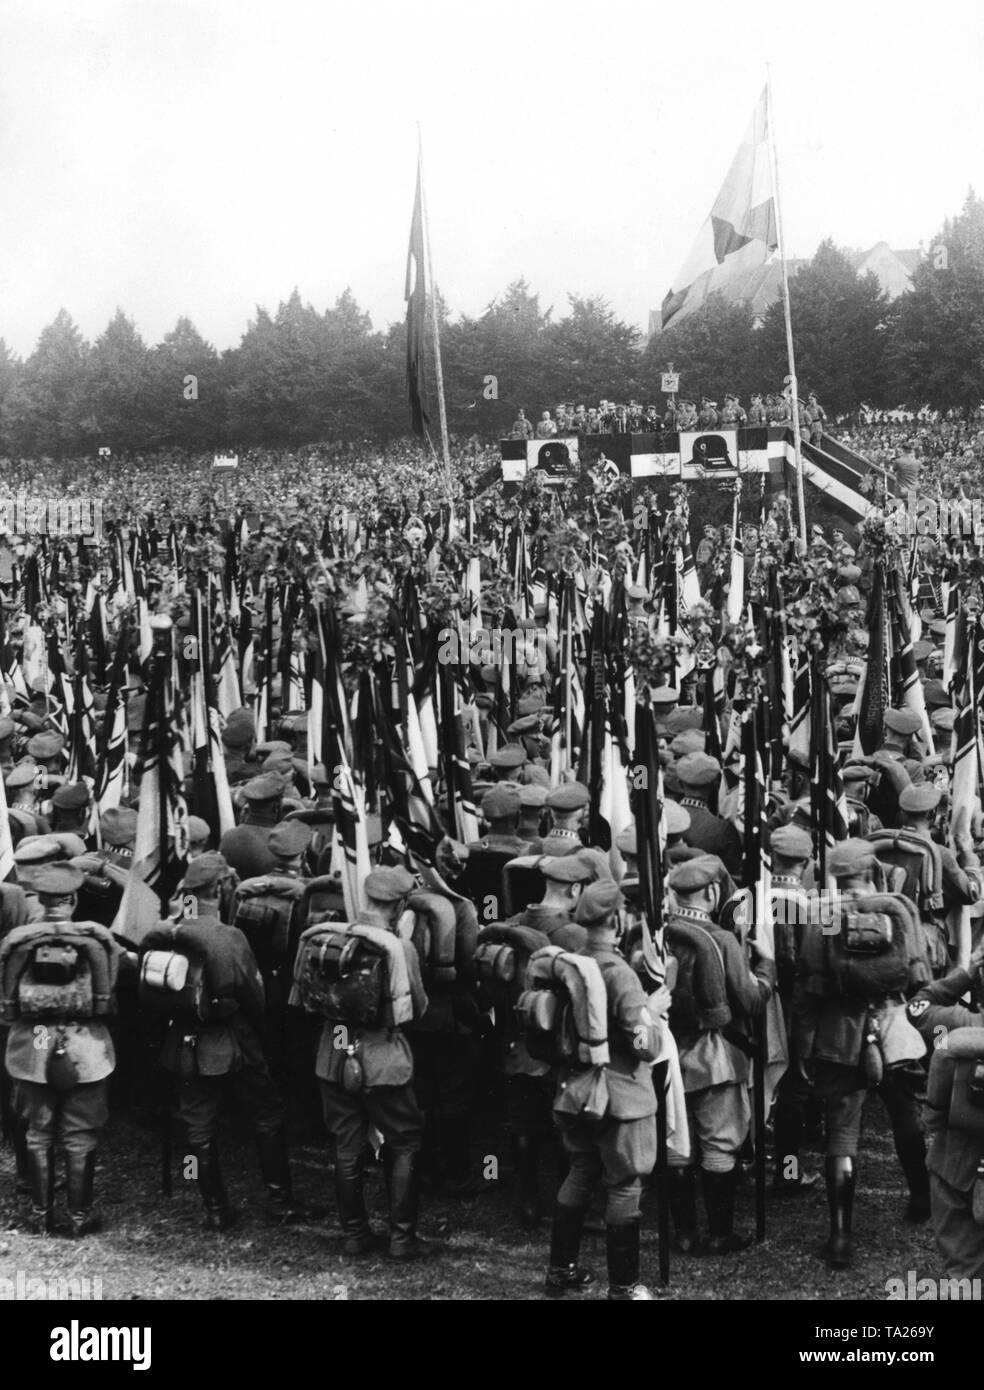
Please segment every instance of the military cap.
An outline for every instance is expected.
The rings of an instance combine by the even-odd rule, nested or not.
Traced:
[[[677,759],[681,758],[693,752],[703,752],[705,748],[706,735],[701,731],[692,728],[674,736],[670,744],[670,750]]]
[[[650,692],[651,703],[656,706],[668,706],[678,703],[680,696],[679,690],[675,687],[666,685],[651,687]]]
[[[687,809],[671,799],[667,799],[664,805],[664,819],[667,835],[682,835],[690,828],[691,818]]]
[[[85,876],[81,869],[67,863],[51,863],[43,866],[33,877],[33,887],[36,893],[54,896],[68,896],[77,892],[83,885]]]
[[[289,753],[278,751],[266,756],[261,765],[261,774],[271,774],[290,779],[294,770],[292,758]]]
[[[489,756],[486,760],[491,767],[502,769],[514,769],[523,765],[527,760],[527,754],[525,748],[518,744],[507,744]]]
[[[862,576],[862,571],[857,565],[850,564],[840,566],[837,572],[839,577],[845,584],[855,586],[857,585]]]
[[[85,782],[77,782],[58,787],[54,793],[52,799],[53,806],[60,809],[80,810],[90,802],[90,790]]]
[[[634,825],[620,831],[615,840],[616,847],[622,855],[637,856],[637,833]]]
[[[703,712],[698,706],[687,706],[672,710],[666,718],[665,725],[668,734],[674,735],[691,730],[701,730],[703,723]]]
[[[33,732],[41,732],[44,728],[44,720],[35,713],[29,710],[23,709],[17,711],[16,722],[19,722],[23,729]]]
[[[377,902],[395,902],[413,892],[417,885],[413,877],[404,867],[381,867],[371,870],[365,881],[365,891],[367,896]]]
[[[704,786],[712,784],[721,777],[721,765],[717,759],[705,753],[695,752],[687,755],[676,762],[676,771],[681,783],[685,786]]]
[[[842,674],[831,677],[829,682],[831,693],[838,696],[852,696],[857,694],[859,683],[855,677],[847,674]]]
[[[530,714],[516,720],[507,727],[507,732],[511,737],[532,734],[538,734],[540,730],[540,718],[538,714]]]
[[[200,843],[208,840],[211,833],[208,823],[203,819],[194,815],[189,815],[187,822],[187,830],[188,838],[191,843]]]
[[[92,692],[93,711],[98,712],[104,712],[108,706],[108,692],[97,690]]]
[[[518,702],[518,714],[523,717],[545,710],[545,697],[543,693],[535,694],[531,692],[523,696]]]
[[[126,707],[126,727],[129,732],[138,732],[142,729],[146,707],[146,696],[142,694],[135,694],[129,697]]]
[[[923,690],[925,702],[928,708],[950,707],[950,698],[939,679],[931,678],[924,682]]]
[[[99,818],[99,830],[102,843],[109,846],[124,846],[131,842],[136,834],[138,818],[136,810],[124,807],[107,809]]]
[[[913,656],[917,662],[924,661],[934,652],[935,648],[934,643],[923,641],[919,641],[913,644]]]
[[[5,779],[5,786],[10,789],[15,789],[34,784],[38,773],[38,765],[31,761],[27,761],[18,764],[8,773]]]
[[[216,851],[210,851],[196,857],[189,865],[183,879],[182,888],[187,889],[203,888],[212,886],[222,874],[228,870],[228,864],[224,856]]]
[[[8,740],[13,736],[16,731],[17,726],[14,720],[8,716],[0,716],[0,742]]]
[[[587,807],[590,802],[590,794],[585,784],[575,781],[560,784],[548,793],[545,803],[548,808],[563,813],[569,813]]]
[[[919,814],[928,813],[936,809],[942,798],[942,792],[931,782],[924,782],[908,786],[900,793],[898,802],[900,810]]]
[[[522,769],[520,775],[522,779],[521,785],[526,785],[542,787],[546,791],[550,790],[550,779],[549,772],[543,767],[528,763]]]
[[[45,731],[35,735],[28,741],[27,752],[36,759],[42,760],[53,758],[65,748],[65,739],[61,734],[51,731]]]
[[[812,839],[805,831],[792,824],[785,824],[772,831],[770,844],[773,851],[791,860],[805,860],[812,857]]]
[[[722,861],[715,855],[704,854],[674,866],[667,878],[667,886],[675,892],[693,892],[719,882],[725,870]]]
[[[61,849],[64,857],[68,859],[73,859],[87,853],[87,845],[80,835],[71,832],[52,831],[49,837],[56,841]]]
[[[949,732],[953,730],[955,722],[955,711],[951,708],[942,707],[935,710],[929,718],[934,731]]]
[[[309,846],[313,837],[313,832],[309,826],[296,820],[289,820],[277,824],[270,833],[267,842],[269,850],[277,857],[292,858],[304,852]]]
[[[282,740],[274,740],[266,742],[257,743],[255,749],[256,753],[268,756],[284,755],[289,758],[293,752],[292,745]]]
[[[841,587],[837,590],[837,596],[838,602],[844,607],[860,605],[861,601],[861,597],[860,592],[855,585],[848,584]]]
[[[599,926],[605,923],[624,902],[623,894],[616,883],[610,879],[602,879],[585,887],[580,895],[575,912],[575,922],[586,927]]]
[[[929,630],[935,637],[944,638],[946,634],[946,621],[943,619],[935,619],[929,625]]]
[[[20,841],[14,852],[14,859],[17,864],[25,864],[34,865],[54,861],[64,857],[62,847],[51,835],[26,837]]]
[[[836,879],[865,874],[875,864],[875,857],[872,846],[866,839],[852,838],[834,844],[827,852],[826,861],[827,871],[830,876]]]
[[[270,801],[281,797],[283,793],[283,779],[276,774],[268,772],[247,781],[242,790],[244,796],[248,801],[255,802]]]
[[[226,725],[221,736],[223,743],[230,747],[247,747],[254,737],[256,732],[254,719],[251,711],[245,708],[240,708],[231,712],[227,718]]]
[[[842,780],[846,782],[874,782],[877,778],[878,774],[874,769],[859,763],[847,763],[843,769],[842,774]]]
[[[544,878],[552,881],[566,883],[586,883],[595,877],[594,866],[584,860],[576,853],[562,856],[547,856],[542,859],[539,866]]]
[[[281,719],[280,724],[281,729],[296,734],[307,731],[309,717],[307,711],[291,711]]]
[[[493,786],[483,797],[480,804],[482,814],[489,820],[513,817],[518,814],[521,804],[519,788],[514,783],[500,783]]]
[[[538,783],[520,785],[519,792],[520,808],[541,808],[545,805],[548,793],[548,788]]]
[[[892,731],[904,735],[912,735],[922,728],[922,722],[920,718],[914,711],[904,708],[888,708],[884,714],[884,722],[886,727]]]
[[[588,867],[590,875],[590,881],[609,880],[613,879],[613,873],[608,852],[598,847],[582,847],[575,852],[575,857],[579,859]]]

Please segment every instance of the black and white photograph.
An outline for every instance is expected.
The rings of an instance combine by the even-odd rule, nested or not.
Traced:
[[[719,1314],[764,1371],[815,1363],[943,1365],[966,1318],[984,1286],[984,12],[968,3],[642,3],[256,0],[0,0],[0,1301],[42,1309],[36,1364],[108,1362],[161,1371],[186,1307],[202,1328],[231,1303],[257,1343],[288,1336],[289,1303],[554,1302],[598,1328],[597,1302],[654,1301],[688,1344]]]

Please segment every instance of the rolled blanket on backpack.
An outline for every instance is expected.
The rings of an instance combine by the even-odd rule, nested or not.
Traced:
[[[537,951],[530,960],[528,981],[532,988],[555,977],[563,983],[571,999],[574,1025],[578,1040],[578,1057],[582,1063],[593,1066],[605,1066],[609,1063],[607,991],[595,961],[586,957],[582,958],[556,947],[548,946]]]

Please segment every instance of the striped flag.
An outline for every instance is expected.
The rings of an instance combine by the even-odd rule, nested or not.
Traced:
[[[744,137],[698,238],[662,304],[662,328],[678,323],[701,307],[710,295],[719,293],[732,303],[747,300],[762,268],[778,247],[777,224],[768,139],[768,88],[761,94]]]

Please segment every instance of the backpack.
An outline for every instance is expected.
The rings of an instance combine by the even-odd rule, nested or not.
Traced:
[[[678,964],[669,1017],[671,1028],[675,1035],[685,1036],[709,1029],[722,1029],[731,1024],[732,1016],[728,1002],[726,972],[722,953],[710,932],[701,924],[672,916],[667,920],[666,935]]]
[[[844,896],[836,904],[832,930],[825,933],[829,969],[843,995],[871,1000],[904,992],[910,983],[910,960],[919,949],[913,947],[913,937],[918,931],[918,924],[910,902],[896,895],[871,893],[860,896]]]
[[[289,956],[292,944],[291,933],[298,903],[305,891],[305,880],[274,874],[247,880],[238,886],[233,899],[232,924],[244,933],[262,972],[281,965]]]
[[[384,1006],[387,1001],[387,960],[381,949],[363,937],[352,935],[347,925],[320,924],[307,929],[301,936],[294,965],[294,974],[289,1003],[322,1018],[362,1028],[376,1028],[382,1025]]]
[[[215,1012],[208,990],[205,954],[181,936],[179,924],[173,927],[148,932],[142,944],[139,969],[138,1000],[140,1008],[152,1014],[188,1024],[201,1024],[215,1021]]]
[[[549,946],[533,952],[528,966],[525,989],[520,995],[516,1008],[530,1055],[538,1060],[579,1070],[608,1064],[607,993],[600,965],[591,958]],[[598,1007],[592,1014],[592,1002]]]
[[[83,1020],[110,1014],[115,1006],[114,991],[120,954],[111,932],[95,923],[38,923],[24,925],[6,934],[0,945],[0,1022],[11,1023],[18,1019]]]
[[[433,988],[452,984],[456,978],[455,958],[457,917],[454,904],[447,898],[435,892],[417,891],[408,896],[407,906],[415,918],[412,940],[420,962],[423,982],[428,991]]]
[[[53,937],[36,943],[18,980],[17,998],[19,1017],[26,1019],[89,1019],[94,1013],[91,967],[76,945]]]

